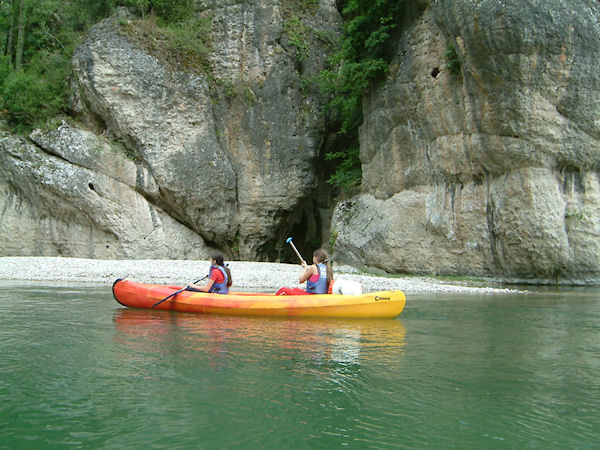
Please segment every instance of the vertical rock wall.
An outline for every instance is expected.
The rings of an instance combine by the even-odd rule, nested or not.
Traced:
[[[387,83],[366,97],[364,104],[364,123],[360,131],[363,172],[362,195],[338,206],[332,226],[337,237],[335,251],[338,261],[377,267],[396,273],[428,273],[488,276],[510,281],[588,282],[600,279],[599,173],[600,165],[600,78],[597,69],[600,58],[600,4],[587,0],[574,3],[562,0],[494,1],[433,1],[406,25]]]

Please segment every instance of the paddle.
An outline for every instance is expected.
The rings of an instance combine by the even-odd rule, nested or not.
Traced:
[[[153,308],[172,297],[183,291],[188,289],[187,285],[186,287],[176,291],[163,299],[155,303],[152,307]],[[204,276],[204,277],[200,279],[195,281],[193,284],[195,284],[207,278],[208,278],[208,276]]]
[[[290,244],[292,248],[298,257],[300,259],[301,263],[305,262],[304,260],[297,249],[292,241],[292,237],[290,237],[286,239],[286,242]]]

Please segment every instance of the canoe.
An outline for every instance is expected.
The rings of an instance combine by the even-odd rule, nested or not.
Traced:
[[[154,304],[180,289],[180,286],[149,284],[141,283],[125,279],[117,279],[113,285],[113,294],[117,302],[126,307],[208,314],[298,317],[386,318],[395,318],[402,312],[406,301],[404,293],[400,290],[375,292],[358,295],[323,294],[299,295],[285,295],[277,296],[272,293],[240,292],[231,292],[225,295],[199,292],[183,291],[152,308]]]

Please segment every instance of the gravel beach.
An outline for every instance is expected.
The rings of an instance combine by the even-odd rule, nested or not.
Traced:
[[[208,271],[209,261],[171,260],[105,260],[58,257],[0,257],[0,280],[46,281],[54,282],[97,283],[111,284],[118,278],[125,278],[137,281],[150,283],[183,285],[202,277]],[[397,277],[379,276],[361,273],[350,267],[342,267],[334,266],[335,278],[340,279],[357,281],[362,284],[364,293],[382,290],[403,290],[406,294],[415,293],[437,293],[496,294],[521,292],[516,290],[485,286],[479,283],[456,282],[424,277]],[[261,262],[227,261],[232,273],[233,289],[244,290],[257,290],[269,292],[277,289],[282,286],[298,287],[298,278],[301,271],[301,265]]]

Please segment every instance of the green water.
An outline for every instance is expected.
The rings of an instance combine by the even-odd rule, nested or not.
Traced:
[[[546,290],[523,295],[482,296],[464,295],[409,295],[406,308],[398,320],[297,320],[201,316],[167,312],[125,309],[115,302],[108,286],[50,285],[0,281],[0,448],[343,448],[600,448],[600,290]]]

